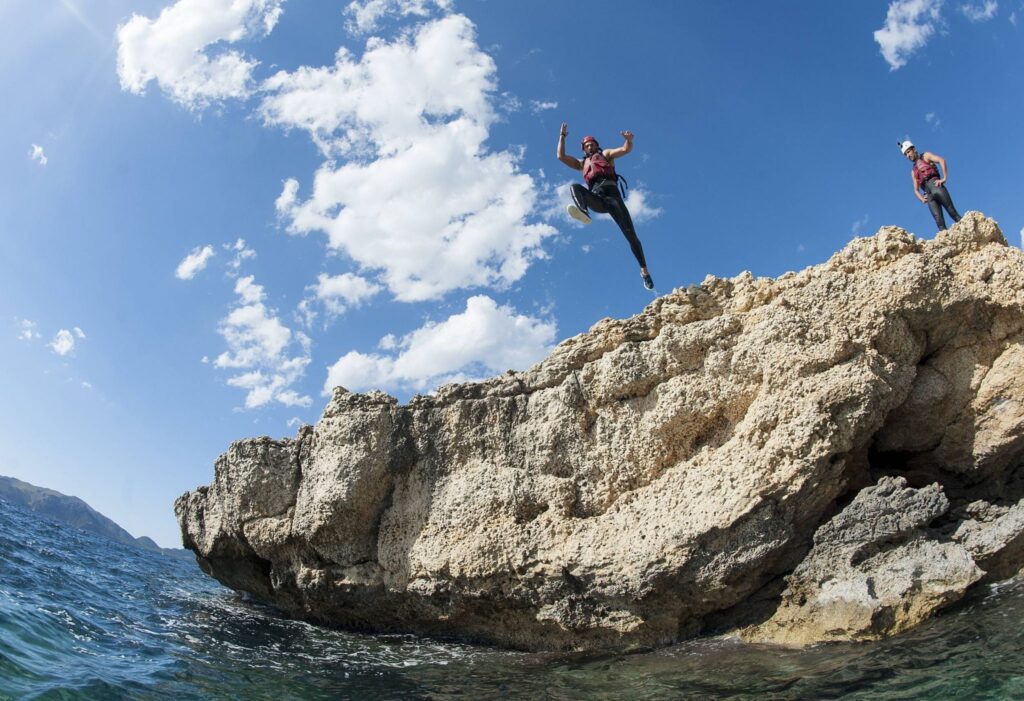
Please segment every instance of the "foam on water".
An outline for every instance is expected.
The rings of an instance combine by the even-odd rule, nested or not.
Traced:
[[[44,698],[83,699],[481,699],[486,698],[587,699],[803,699],[810,698],[891,699],[924,698],[991,699],[1024,698],[1024,583],[1018,580],[978,591],[946,614],[907,635],[874,644],[821,646],[798,652],[745,644],[730,638],[701,639],[647,654],[608,657],[516,653],[405,636],[357,635],[280,618],[273,610],[245,601],[202,574],[194,564],[135,549],[41,519],[0,500],[0,699]]]

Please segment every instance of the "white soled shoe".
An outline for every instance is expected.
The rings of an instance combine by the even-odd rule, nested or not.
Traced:
[[[584,224],[590,224],[593,220],[586,211],[581,209],[576,204],[569,204],[567,207],[568,214],[574,219]]]

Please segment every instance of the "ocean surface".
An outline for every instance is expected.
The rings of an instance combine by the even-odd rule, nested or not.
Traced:
[[[518,653],[404,636],[368,636],[320,628],[282,618],[272,610],[246,601],[202,574],[194,564],[131,548],[50,522],[0,500],[0,699],[499,699],[836,699],[1024,699],[1024,580],[980,590],[937,619],[902,637],[874,644],[821,646],[799,652],[747,645],[728,638],[701,639],[648,654],[608,656]]]

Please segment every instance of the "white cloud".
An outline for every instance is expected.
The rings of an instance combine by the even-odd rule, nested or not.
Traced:
[[[243,304],[255,304],[263,301],[265,298],[264,288],[254,282],[254,276],[249,276],[236,281],[235,291],[239,296]]]
[[[498,105],[502,111],[509,113],[519,112],[522,108],[522,102],[517,96],[510,92],[506,91],[500,94],[500,98],[498,101]]]
[[[136,14],[118,28],[118,72],[122,89],[141,95],[154,79],[171,99],[190,109],[200,109],[222,99],[247,97],[252,91],[252,73],[258,63],[236,50],[223,49],[215,53],[212,48],[223,43],[232,44],[247,38],[264,36],[272,30],[281,14],[283,0],[180,0],[162,10],[155,20]]]
[[[426,17],[433,13],[433,6],[442,11],[450,11],[452,7],[452,0],[355,0],[348,5],[344,13],[350,18],[346,23],[346,27],[351,33],[362,34],[374,31],[379,25],[380,20],[387,15],[392,14],[404,17],[409,16]]]
[[[324,274],[319,274],[317,284],[312,287],[316,297],[331,315],[338,315],[344,312],[348,307],[357,307],[381,291],[381,287],[353,273],[346,273],[341,275],[331,276]]]
[[[300,418],[296,416],[297,417],[293,417],[286,422],[286,424],[289,428],[293,428],[301,425],[304,423]]]
[[[36,322],[26,319],[21,319],[18,323],[20,330],[17,336],[18,340],[29,341],[37,340],[42,337],[38,331]]]
[[[259,110],[267,124],[307,130],[325,154],[346,154],[354,159],[338,167],[330,160],[316,173],[309,199],[299,200],[297,182],[288,180],[276,204],[291,233],[324,232],[330,248],[353,259],[364,272],[379,272],[379,280],[402,302],[435,299],[454,289],[492,285],[505,286],[521,278],[533,260],[543,256],[541,242],[556,232],[548,225],[526,223],[535,208],[536,194],[533,178],[518,171],[521,155],[510,151],[490,153],[483,146],[495,117],[491,101],[495,87],[494,62],[477,47],[473,25],[465,17],[454,15],[430,22],[390,44],[374,38],[359,61],[342,48],[333,66],[278,73],[263,84],[268,93]]]
[[[576,181],[567,180],[554,184],[544,179],[542,174],[542,185],[539,196],[539,215],[546,221],[551,221],[561,224],[567,223],[579,227],[584,226],[567,215],[566,208],[572,201],[570,186]]]
[[[893,72],[903,66],[912,54],[923,47],[934,33],[943,0],[895,0],[889,6],[885,23],[882,28],[874,32],[874,39],[879,45],[883,56]]]
[[[558,109],[558,101],[545,101],[531,100],[531,111],[536,114],[542,111]]]
[[[233,252],[234,255],[231,261],[227,264],[228,274],[231,277],[238,277],[243,262],[256,256],[256,252],[252,249],[248,247],[244,239],[238,238],[234,244],[223,244],[222,247],[226,252]]]
[[[1016,27],[1017,21],[1017,17],[1016,10],[1013,10],[1009,16],[1009,20],[1012,25]]]
[[[77,327],[73,327],[73,331],[75,335],[80,339],[86,339],[86,335],[82,329],[76,326]]]
[[[468,298],[465,311],[439,323],[431,322],[397,341],[382,339],[381,348],[395,348],[396,354],[365,354],[352,351],[343,356],[329,369],[324,388],[325,395],[336,386],[343,386],[351,390],[360,391],[374,388],[426,390],[447,382],[463,381],[513,369],[525,369],[549,353],[556,334],[556,323],[518,314],[510,306],[500,306],[490,297],[481,295]]]
[[[860,236],[864,232],[864,228],[867,224],[869,220],[869,215],[865,214],[859,219],[853,222],[851,226],[851,232],[853,235]]]
[[[929,124],[935,129],[939,128],[941,125],[941,121],[937,114],[933,112],[930,112],[925,115],[925,121]]]
[[[211,245],[194,248],[178,265],[175,272],[176,277],[182,280],[192,280],[196,274],[205,268],[209,260],[215,255],[215,251]]]
[[[1021,244],[1021,248],[1024,248],[1024,228],[1023,226],[1020,232]]]
[[[65,329],[60,329],[48,346],[56,353],[61,356],[65,356],[72,352],[75,346],[75,339],[71,332]]]
[[[972,22],[982,22],[990,20],[994,18],[998,9],[998,4],[997,0],[984,0],[984,2],[960,5],[959,10]]]
[[[638,186],[627,190],[627,195],[625,202],[634,223],[639,223],[650,220],[659,216],[662,212],[661,208],[654,207],[648,204],[647,199],[648,194],[643,188]]]
[[[304,298],[298,305],[293,317],[303,326],[307,328],[312,328],[315,322],[318,317],[318,313],[314,307],[315,303],[315,299],[311,298]]]
[[[297,393],[290,387],[301,379],[310,360],[310,339],[300,332],[294,333],[282,324],[273,311],[268,309],[263,303],[266,297],[263,287],[255,283],[253,275],[236,280],[235,291],[239,298],[234,308],[220,323],[219,331],[227,343],[228,350],[220,354],[213,363],[216,368],[244,371],[228,379],[226,384],[247,390],[245,408],[255,408],[274,400],[288,406],[310,406],[311,398]]]
[[[32,144],[30,154],[29,153],[31,159],[38,162],[40,165],[44,166],[48,163],[48,159],[45,154],[43,147],[36,144]]]
[[[80,385],[83,389],[89,390],[93,389],[93,385],[87,381],[82,381],[81,380]]]
[[[289,178],[284,182],[281,194],[275,201],[275,208],[279,215],[285,215],[293,209],[297,201],[297,196],[299,185],[298,181],[293,178]]]
[[[489,97],[495,91],[494,62],[476,46],[473,23],[459,14],[421,25],[412,37],[404,35],[391,44],[371,38],[360,61],[345,48],[338,49],[334,65],[318,68],[302,67],[291,73],[282,70],[264,82],[263,89],[271,93],[259,108],[268,124],[307,130],[326,151],[361,153],[362,143],[382,155],[391,155],[407,149],[426,134],[466,120],[484,127],[494,119]]]

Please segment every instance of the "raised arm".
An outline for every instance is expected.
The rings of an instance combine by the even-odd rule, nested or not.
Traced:
[[[582,170],[582,165],[579,160],[565,153],[565,140],[568,132],[567,127],[567,123],[563,122],[561,126],[556,155],[558,159],[567,166],[576,170]]]
[[[632,132],[627,130],[620,133],[625,140],[624,145],[618,148],[606,149],[603,152],[606,158],[613,159],[626,155],[632,151],[633,141],[634,136]]]

